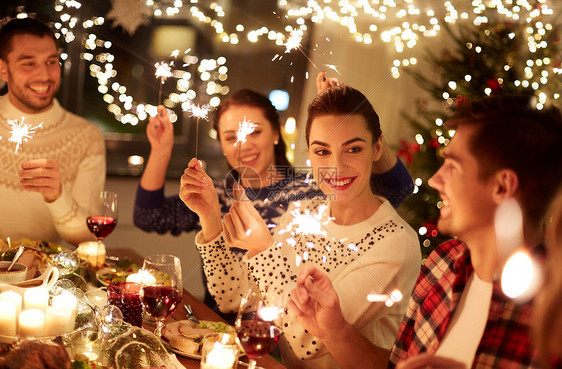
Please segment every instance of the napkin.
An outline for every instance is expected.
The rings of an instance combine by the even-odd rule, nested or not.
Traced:
[[[167,369],[185,369],[185,365],[184,367],[178,360],[175,354],[171,353],[170,354],[170,360],[168,366],[167,364]]]

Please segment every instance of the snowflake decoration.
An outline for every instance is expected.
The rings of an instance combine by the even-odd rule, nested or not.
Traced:
[[[151,10],[147,8],[143,0],[111,0],[112,5],[112,9],[107,13],[106,18],[114,20],[112,26],[115,28],[119,26],[131,36],[136,32],[137,28],[141,25],[145,25],[149,24],[149,18],[152,14]]]
[[[32,138],[31,134],[34,134],[36,129],[42,128],[42,123],[34,127],[30,127],[32,126],[24,123],[24,116],[19,123],[17,119],[15,120],[8,120],[7,122],[11,127],[11,136],[8,140],[8,142],[12,142],[16,143],[15,155],[17,153],[21,145],[25,142]]]

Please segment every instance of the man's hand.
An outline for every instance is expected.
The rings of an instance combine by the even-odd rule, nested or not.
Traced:
[[[449,358],[441,357],[431,354],[424,353],[413,357],[397,364],[397,369],[425,369],[429,368],[434,369],[466,369],[466,365],[463,363]]]
[[[43,195],[44,200],[49,203],[53,202],[61,196],[62,192],[61,177],[59,167],[56,161],[48,159],[37,159],[22,163],[22,168],[19,172],[20,182],[22,189],[29,191],[37,192]]]

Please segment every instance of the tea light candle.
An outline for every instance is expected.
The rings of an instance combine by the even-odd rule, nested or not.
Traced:
[[[0,302],[9,302],[13,303],[16,308],[16,313],[18,316],[22,309],[22,296],[19,294],[13,291],[9,290],[0,294]]]
[[[88,262],[94,267],[102,266],[105,262],[106,256],[106,249],[104,244],[100,243],[98,248],[98,242],[90,241],[92,242],[86,242],[80,243],[78,249],[77,247],[76,252],[80,259]]]
[[[19,316],[19,335],[22,337],[33,337],[44,336],[45,332],[45,313],[38,309],[29,309],[21,312]]]
[[[128,276],[127,275],[126,282],[130,282],[142,284],[147,285],[152,285],[156,284],[156,280],[154,276],[148,272],[141,270],[137,273],[132,274]]]
[[[236,356],[232,349],[224,346],[219,343],[214,343],[212,350],[208,354],[205,361],[201,365],[201,369],[229,369],[233,368]]]
[[[44,312],[47,308],[49,296],[47,289],[42,287],[37,287],[33,288],[30,288],[24,292],[24,297],[23,299],[24,303],[24,307],[26,310],[31,309],[36,309],[40,310]]]
[[[14,303],[10,301],[0,301],[0,331],[2,335],[12,336],[16,336],[16,320],[17,314],[16,307]]]

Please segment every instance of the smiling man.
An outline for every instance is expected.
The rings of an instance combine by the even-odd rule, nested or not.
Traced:
[[[29,238],[34,240],[57,241],[61,239],[74,244],[93,238],[85,225],[91,194],[104,188],[105,179],[105,149],[103,136],[96,126],[62,108],[55,97],[60,86],[61,70],[56,37],[48,26],[35,18],[12,19],[0,28],[0,78],[7,83],[8,93],[0,98],[0,135],[2,139],[0,146],[0,197],[2,201],[2,211],[0,215],[0,238]],[[16,121],[34,127],[42,124],[31,137],[24,140],[16,153],[16,144],[9,141],[12,126],[7,122]]]

